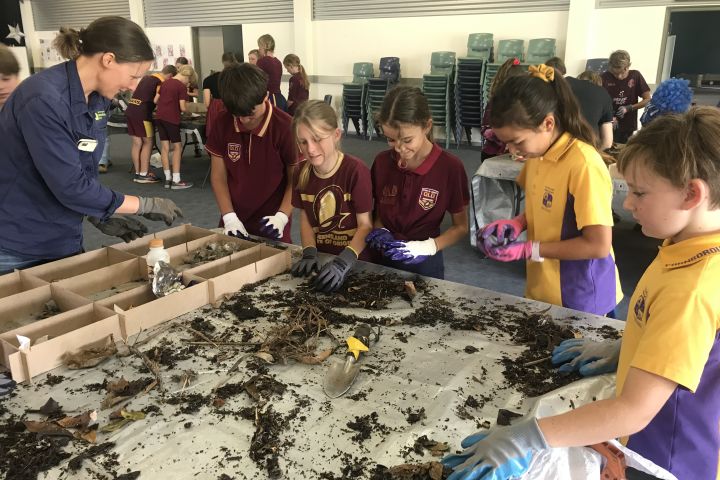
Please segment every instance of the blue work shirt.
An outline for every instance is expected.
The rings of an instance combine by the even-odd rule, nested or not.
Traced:
[[[0,114],[0,249],[28,257],[52,259],[75,254],[82,249],[82,223],[85,215],[106,219],[124,202],[124,195],[113,191],[99,183],[97,167],[106,138],[107,111],[111,102],[94,91],[86,101],[75,61],[68,61],[45,70],[24,80],[9,98]],[[92,152],[81,150],[81,145],[83,140],[95,140],[97,144]]]

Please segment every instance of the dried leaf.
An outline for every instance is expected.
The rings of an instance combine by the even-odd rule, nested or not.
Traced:
[[[80,431],[76,432],[75,437],[78,438],[82,439],[90,443],[96,443],[96,441],[97,433],[95,429],[90,429],[92,430],[88,430]]]
[[[64,364],[71,369],[79,369],[95,367],[103,361],[117,353],[117,349],[110,336],[110,342],[103,346],[97,346],[85,348],[73,353],[66,353],[62,359]]]
[[[417,291],[413,281],[405,281],[404,284],[404,289],[406,294],[409,298],[411,300],[417,295]]]
[[[48,435],[62,436],[73,437],[72,433],[53,422],[39,421],[24,421],[25,426],[30,432],[43,434]]]
[[[131,411],[121,410],[120,414],[123,418],[128,419],[134,421],[145,419],[145,413],[141,411]]]
[[[302,356],[297,358],[297,361],[304,364],[313,365],[319,364],[326,360],[332,353],[334,349],[328,349],[321,352],[315,356]]]
[[[123,418],[112,422],[102,427],[100,430],[103,433],[108,433],[117,431],[123,427],[127,424],[132,422],[132,419]]]
[[[101,402],[101,409],[107,409],[112,407],[122,402],[133,397],[128,396],[117,396],[113,393],[109,393],[107,397]]]
[[[450,447],[449,446],[446,442],[438,442],[437,444],[433,446],[429,449],[432,456],[441,457],[448,451]]]
[[[129,382],[123,377],[119,378],[121,379],[116,380],[112,380],[108,382],[106,388],[108,392],[117,393],[121,393],[129,386]]]
[[[40,406],[39,412],[45,415],[50,416],[61,413],[62,412],[62,408],[60,404],[52,398],[49,398],[47,402],[41,407]]]
[[[226,404],[225,400],[219,397],[216,397],[213,401],[213,406],[217,408],[220,408]]]
[[[55,422],[62,427],[67,428],[79,428],[83,429],[88,427],[92,423],[97,421],[97,411],[88,411],[80,415],[71,417],[65,417]]]
[[[270,354],[266,352],[259,352],[255,353],[255,356],[263,360],[268,363],[274,363],[274,357]]]

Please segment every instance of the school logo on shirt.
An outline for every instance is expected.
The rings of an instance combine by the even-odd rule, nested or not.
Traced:
[[[552,190],[551,190],[546,187],[546,189],[543,195],[542,203],[543,205],[546,209],[550,209],[552,206],[553,199],[553,195]]]
[[[343,203],[344,193],[342,189],[336,185],[331,185],[322,189],[315,197],[313,204],[313,211],[318,224],[318,233],[322,234],[330,232],[334,230],[342,230],[341,225],[344,219],[351,214],[341,212]]]
[[[645,313],[647,296],[647,289],[644,289],[643,291],[636,301],[633,307],[634,318],[637,324],[641,326],[643,325],[644,321],[643,321]]]
[[[227,153],[228,159],[233,162],[237,162],[241,157],[241,145],[236,143],[227,143]]]
[[[421,208],[427,211],[433,208],[436,204],[439,195],[439,191],[434,189],[426,188],[422,188],[419,197],[418,202]]]
[[[97,121],[101,120],[106,118],[106,112],[104,111],[98,111],[94,112],[94,120]]]

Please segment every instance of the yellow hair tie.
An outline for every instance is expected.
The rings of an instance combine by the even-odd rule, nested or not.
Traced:
[[[528,70],[531,76],[538,78],[546,82],[550,82],[554,81],[555,69],[544,64],[540,64],[536,66],[530,66]]]

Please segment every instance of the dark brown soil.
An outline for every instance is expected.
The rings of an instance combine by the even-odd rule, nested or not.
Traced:
[[[253,305],[258,301],[246,293],[238,293],[233,295],[230,300],[222,304],[222,308],[233,314],[240,321],[250,320],[265,316],[267,313]]]
[[[199,316],[194,318],[191,322],[190,327],[194,330],[204,333],[208,334],[212,334],[217,328],[209,321]]]
[[[105,442],[105,443],[94,445],[90,447],[80,454],[74,457],[68,462],[68,471],[76,471],[80,469],[85,460],[93,460],[100,455],[104,456],[100,462],[107,471],[112,471],[120,465],[117,460],[118,454],[111,451],[115,444],[114,442]]]
[[[448,324],[453,324],[456,320],[456,316],[451,304],[445,300],[432,294],[426,293],[423,298],[422,306],[418,308],[412,313],[401,319],[401,322],[406,325],[431,326],[435,326],[438,322]]]
[[[402,413],[406,415],[406,420],[409,424],[413,424],[418,422],[426,418],[425,408],[421,407],[420,409],[414,411],[410,408],[402,411]]]
[[[499,409],[497,417],[496,424],[500,426],[509,426],[514,419],[521,417],[524,415],[509,410],[503,409]]]
[[[65,377],[64,377],[60,375],[54,375],[48,372],[45,382],[46,385],[51,386],[55,386],[61,383],[65,380]]]
[[[59,437],[45,436],[27,431],[23,423],[10,420],[0,426],[0,474],[4,474],[6,479],[21,480],[36,480],[39,474],[59,465],[72,455],[63,450],[70,439]]]
[[[180,405],[179,410],[180,413],[189,414],[196,413],[204,406],[209,404],[208,396],[197,393],[186,393],[184,394],[166,399],[166,403],[173,405]]]
[[[429,462],[422,464],[406,464],[394,466],[389,468],[383,465],[376,465],[375,469],[372,473],[371,480],[440,480],[447,479],[452,473],[452,469],[444,466],[438,462]]]
[[[361,444],[370,437],[373,432],[376,432],[384,435],[390,433],[390,428],[383,424],[379,423],[377,411],[370,414],[361,416],[356,416],[354,421],[347,422],[347,427],[356,432],[351,438],[354,441]]]
[[[252,460],[262,469],[266,470],[269,478],[280,478],[282,475],[278,460],[281,447],[280,435],[284,430],[285,422],[282,416],[273,410],[272,406],[268,406],[264,412],[257,411],[256,428],[252,438],[249,455]]]
[[[351,274],[337,293],[333,294],[333,303],[339,307],[351,307],[375,310],[383,309],[392,301],[401,298],[409,300],[405,292],[405,279],[395,274],[364,273]],[[414,280],[415,287],[418,292],[424,291],[427,286],[419,277]]]

